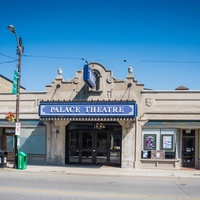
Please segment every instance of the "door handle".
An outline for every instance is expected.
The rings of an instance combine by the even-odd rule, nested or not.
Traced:
[[[94,148],[93,152],[97,151],[95,150]]]

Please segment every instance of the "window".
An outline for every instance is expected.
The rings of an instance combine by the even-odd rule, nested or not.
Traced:
[[[41,154],[41,155],[46,153],[46,128],[44,127],[37,127],[33,128],[21,128],[20,139],[20,146],[19,150],[24,152],[28,154]]]
[[[99,90],[100,88],[100,78],[99,73],[98,75],[95,71],[96,81],[96,90]]]
[[[96,87],[92,88],[87,87],[89,88],[89,91],[96,92],[102,92],[102,83],[101,79],[102,77],[99,71],[95,69],[93,70],[96,78]]]
[[[155,157],[155,153],[158,152],[157,155],[161,155],[166,159],[173,159],[176,157],[175,146],[179,144],[176,144],[177,130],[175,129],[143,129],[142,132],[142,152],[141,157],[144,158],[148,158],[150,159]]]

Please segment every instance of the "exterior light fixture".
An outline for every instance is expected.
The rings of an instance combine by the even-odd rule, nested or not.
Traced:
[[[96,129],[104,129],[105,127],[105,125],[104,124],[99,122],[100,123],[96,123],[95,126]]]

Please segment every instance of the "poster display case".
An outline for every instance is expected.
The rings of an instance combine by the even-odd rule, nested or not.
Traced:
[[[156,134],[145,134],[144,137],[144,150],[155,150],[156,148]]]
[[[167,135],[161,135],[161,150],[173,150],[173,135],[165,134]]]

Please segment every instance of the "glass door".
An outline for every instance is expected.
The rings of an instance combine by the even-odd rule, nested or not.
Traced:
[[[112,165],[121,165],[121,133],[115,132],[116,133],[111,133],[110,136],[110,150],[109,163]]]
[[[96,148],[96,163],[99,164],[107,164],[108,162],[108,136],[107,132],[97,132]]]
[[[102,129],[77,130],[72,129],[68,131],[68,135],[66,141],[66,163],[90,164],[116,165],[120,165],[121,163],[121,131],[118,131],[108,130],[102,128]],[[82,127],[85,128],[85,126]]]
[[[191,168],[195,167],[195,137],[183,137],[182,140],[182,166],[185,167],[191,167]]]
[[[96,162],[96,148],[95,144],[96,134],[91,131],[70,131],[69,134],[69,151],[68,162],[70,163],[89,164],[95,164]]]
[[[75,131],[70,131],[69,134],[69,156],[68,160],[69,158],[68,162],[73,163],[79,163],[80,161],[80,150],[79,146],[80,136],[79,132]]]
[[[14,159],[14,141],[15,129],[7,128],[4,129],[3,138],[3,151],[5,151],[9,154],[8,155],[7,157],[8,161],[13,161]]]
[[[93,144],[94,136],[92,132],[88,132],[84,131],[82,132],[81,133],[81,142],[80,146],[81,146],[80,150],[81,154],[81,163],[90,163],[92,164],[94,162],[93,153],[95,153],[95,150],[93,148]]]

